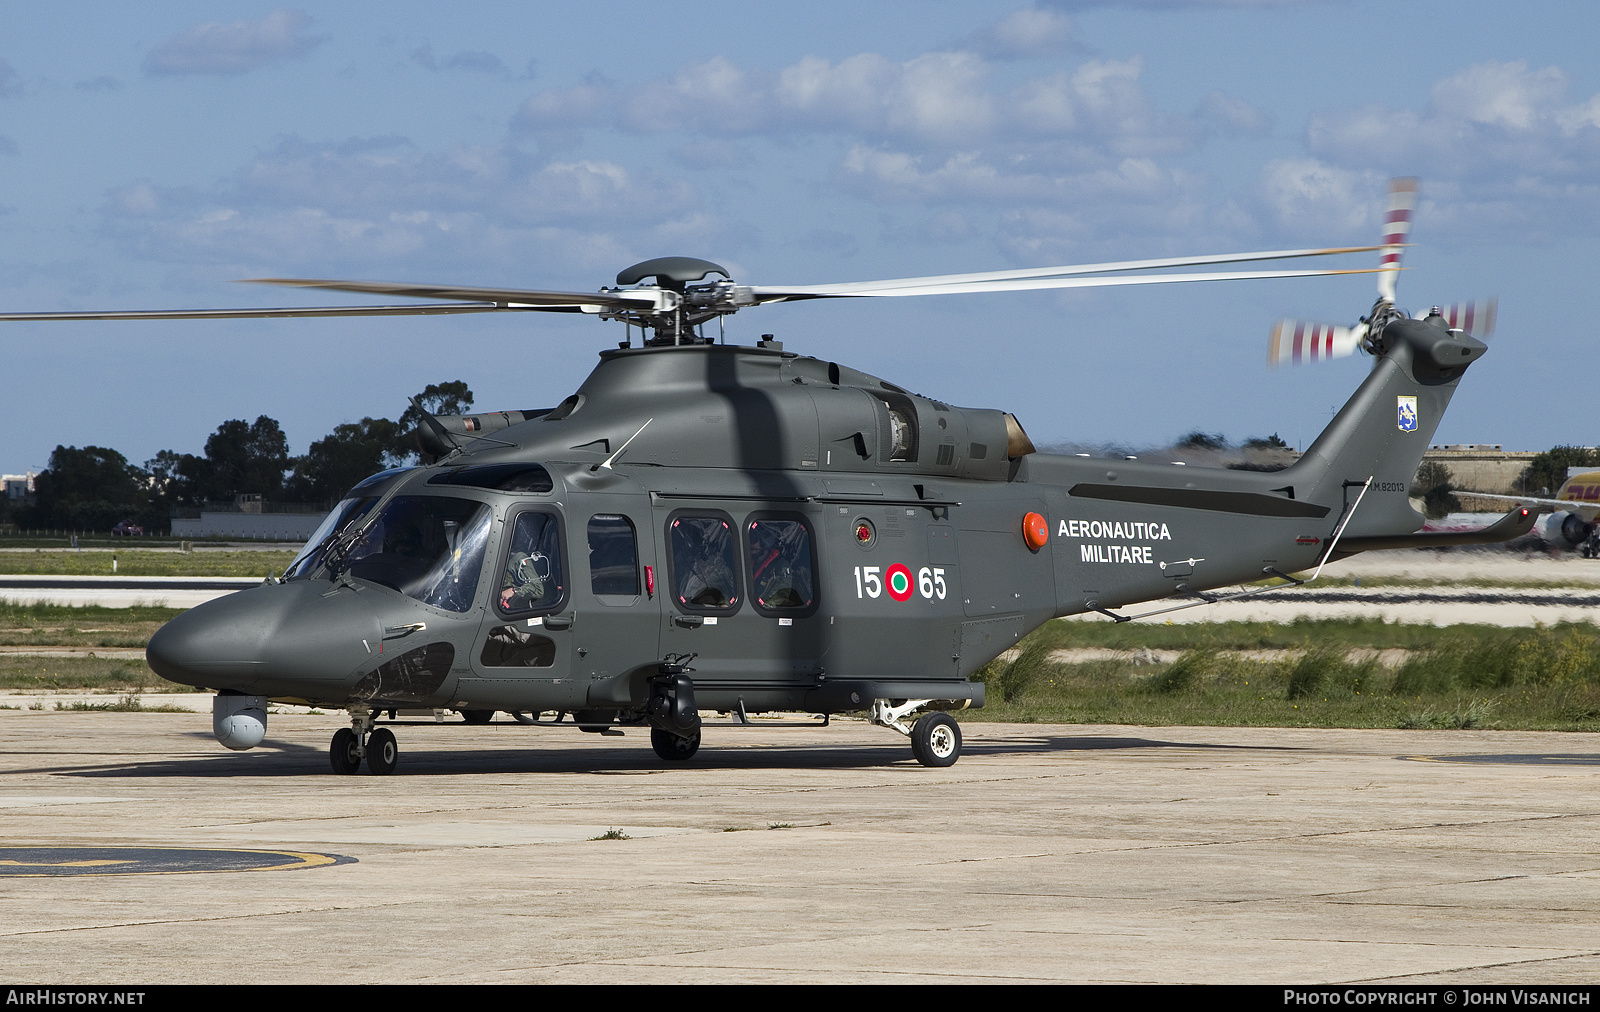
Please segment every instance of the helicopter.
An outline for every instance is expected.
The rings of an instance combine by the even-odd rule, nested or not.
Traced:
[[[662,761],[688,761],[701,746],[704,709],[747,723],[751,714],[857,715],[905,737],[922,766],[950,767],[963,751],[957,712],[985,704],[977,671],[1051,618],[1095,612],[1118,621],[1226,599],[1217,589],[1280,578],[1234,597],[1305,583],[1291,575],[1367,549],[1509,540],[1534,523],[1526,507],[1477,532],[1431,534],[1407,498],[1409,483],[1461,377],[1487,345],[1437,310],[1417,320],[1394,307],[1394,282],[1411,210],[1395,189],[1383,244],[1119,262],[812,286],[743,286],[712,261],[670,256],[633,265],[596,293],[280,278],[262,283],[449,302],[310,308],[0,314],[0,320],[161,319],[535,312],[582,313],[625,324],[628,333],[573,394],[550,408],[422,418],[422,465],[381,471],[351,488],[281,576],[191,609],[158,629],[147,646],[148,664],[164,678],[214,691],[213,732],[224,747],[247,750],[264,740],[270,701],[346,710],[351,722],[332,737],[329,755],[335,773],[394,774],[400,761],[396,735],[376,721],[401,709],[453,710],[478,725],[505,711],[523,723],[607,734],[642,725]],[[1276,473],[1040,453],[1011,413],[956,406],[838,363],[798,354],[766,334],[754,347],[718,343],[704,327],[738,311],[779,302],[1378,273],[1380,300],[1360,326],[1339,331],[1307,325],[1275,328],[1272,357],[1296,361],[1362,349],[1375,359],[1369,375],[1299,461]],[[1178,272],[1174,269],[1380,251],[1380,268]]]

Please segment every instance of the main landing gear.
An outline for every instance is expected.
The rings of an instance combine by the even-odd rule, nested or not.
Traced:
[[[875,699],[869,719],[871,723],[892,729],[909,737],[914,757],[924,766],[939,768],[953,766],[961,755],[962,735],[957,721],[945,712],[927,712],[911,723],[910,717],[936,701],[927,699],[898,701],[883,699]]]
[[[330,759],[333,772],[340,774],[353,774],[357,772],[364,758],[371,774],[378,775],[392,775],[398,766],[398,744],[393,732],[386,728],[373,728],[375,714],[368,708],[351,708],[351,727],[341,729],[334,734],[330,748]]]

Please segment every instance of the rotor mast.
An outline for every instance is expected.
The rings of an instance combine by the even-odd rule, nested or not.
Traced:
[[[735,285],[726,269],[712,262],[696,258],[672,256],[654,259],[637,264],[618,273],[616,289],[602,289],[602,294],[649,291],[657,295],[654,308],[635,307],[630,305],[603,307],[598,314],[601,319],[620,320],[654,335],[645,337],[645,346],[672,346],[703,343],[694,329],[703,323],[758,303],[751,288]],[[650,278],[654,279],[654,286],[633,287]],[[723,280],[705,281],[713,274],[720,274]]]

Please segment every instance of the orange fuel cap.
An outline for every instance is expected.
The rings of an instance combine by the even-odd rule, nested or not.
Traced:
[[[1031,551],[1037,552],[1047,544],[1049,535],[1049,528],[1048,523],[1043,516],[1034,512],[1029,512],[1024,516],[1022,524],[1025,541]]]

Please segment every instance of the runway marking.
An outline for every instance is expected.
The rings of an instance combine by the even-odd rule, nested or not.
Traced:
[[[0,848],[0,877],[60,877],[90,875],[141,875],[216,872],[294,870],[354,863],[357,859],[345,856],[304,852],[224,849],[39,847],[35,848]]]

